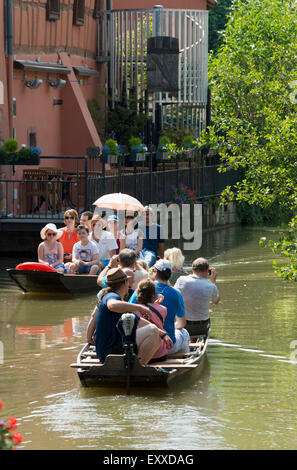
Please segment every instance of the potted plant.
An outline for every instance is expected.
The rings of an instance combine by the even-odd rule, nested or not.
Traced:
[[[18,142],[14,139],[7,139],[3,144],[2,148],[0,150],[0,164],[13,165],[40,165],[40,155],[42,152],[39,147],[32,147],[28,148],[24,145],[22,145],[21,149],[17,152],[18,146]]]
[[[120,153],[119,151],[119,147],[116,140],[110,138],[108,139],[107,139],[104,146],[102,150],[101,160],[106,163],[118,163]]]
[[[191,158],[191,159],[195,157],[195,154],[194,149],[195,149],[197,145],[195,140],[194,140],[192,136],[188,135],[189,136],[185,136],[183,140],[183,157],[188,158],[188,159]]]
[[[131,137],[129,140],[129,146],[131,154],[129,156],[129,160],[132,162],[136,162],[145,161],[146,157],[147,147],[144,145],[139,137]]]
[[[161,136],[159,139],[158,148],[156,154],[156,158],[159,160],[168,160],[169,154],[168,150],[168,146],[171,144],[170,139],[166,136]]]
[[[197,194],[198,190],[193,190],[188,186],[183,183],[182,183],[177,186],[178,187],[171,186],[172,193],[171,198],[172,202],[178,204],[178,205],[189,204],[198,204],[199,202]]]

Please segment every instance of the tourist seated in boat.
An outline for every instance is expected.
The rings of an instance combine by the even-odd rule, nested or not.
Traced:
[[[120,250],[120,233],[118,225],[119,223],[119,218],[115,215],[110,215],[107,219],[107,231],[113,234],[114,237],[116,241],[118,247],[116,251],[116,254],[119,254]]]
[[[50,223],[41,229],[40,235],[43,241],[39,244],[38,249],[38,262],[44,264],[51,266],[61,273],[68,272],[66,268],[63,263],[64,255],[63,245],[58,241],[61,236],[61,232],[57,229],[56,224]]]
[[[75,244],[73,248],[72,258],[72,262],[67,265],[69,272],[73,273],[95,275],[99,272],[99,252],[98,248],[96,244],[89,240],[89,232],[88,228],[80,224],[77,229],[78,236],[80,241]]]
[[[180,292],[183,297],[185,306],[187,323],[186,324],[186,328],[191,336],[207,335],[210,327],[210,312],[209,308],[210,302],[217,304],[220,299],[219,291],[216,284],[217,273],[214,267],[209,270],[209,262],[204,258],[198,258],[192,262],[192,274],[179,277],[175,284],[175,288]]]
[[[126,212],[125,215],[125,228],[119,232],[120,246],[120,253],[123,249],[127,248],[131,249],[135,251],[137,256],[139,255],[143,247],[143,236],[144,238],[143,232],[139,229],[138,225],[135,220],[136,217],[134,213]]]
[[[154,222],[154,217],[155,215],[153,209],[149,206],[145,206],[143,213],[143,217],[144,219],[142,223],[139,223],[139,226],[142,231],[144,235],[143,244],[141,252],[139,257],[143,259],[147,262],[149,268],[154,264],[158,257],[163,259],[164,253],[164,242],[163,231],[162,226]]]
[[[118,248],[116,241],[112,233],[106,230],[107,223],[100,215],[94,215],[91,222],[92,230],[89,236],[90,241],[96,244],[98,250],[100,262],[100,268],[104,269],[110,261],[111,257],[115,255]]]
[[[162,294],[163,298],[162,303],[167,309],[167,315],[164,323],[164,327],[173,342],[173,347],[168,352],[169,355],[177,352],[189,352],[190,337],[188,331],[184,328],[186,324],[186,315],[183,298],[179,291],[172,287],[169,282],[172,272],[172,266],[170,262],[160,258],[155,264],[153,268],[154,283],[155,281],[157,295]],[[132,303],[137,303],[137,292],[134,293],[128,302]]]
[[[185,258],[182,253],[182,252],[179,248],[175,247],[171,248],[168,248],[164,253],[164,259],[168,260],[172,265],[172,271],[173,273],[182,274],[187,274],[183,266],[184,264]]]
[[[134,274],[132,287],[135,291],[140,280],[148,277],[148,273],[140,264],[135,251],[131,249],[125,248],[119,254],[112,257],[108,265],[99,274],[97,283],[101,287],[106,287],[106,276],[109,270],[110,269],[115,267],[128,268],[132,269]]]
[[[146,320],[145,318],[151,318],[151,312],[149,308],[143,305],[131,304],[123,300],[128,292],[128,277],[121,268],[112,268],[107,275],[107,283],[108,287],[102,290],[97,313],[96,324],[96,352],[102,364],[109,354],[123,354],[122,340],[121,336],[117,328],[117,324],[122,314],[129,312],[131,313],[140,312],[143,318],[135,315],[138,321],[136,333],[136,341],[138,352],[137,352],[140,362],[144,365],[148,363],[152,358],[161,345],[161,338],[164,334],[163,330]]]
[[[87,328],[87,332],[86,334],[88,343],[93,344],[95,344],[95,340],[96,322],[98,307],[97,309],[97,305],[92,312],[89,321]],[[134,281],[134,272],[131,268],[127,268],[123,267],[122,270],[128,277],[129,278],[128,285],[128,292],[125,299],[124,300],[128,301],[134,291],[133,285]],[[107,276],[105,276],[103,284],[103,288],[109,287],[106,285]],[[98,300],[100,299],[101,295],[101,290],[100,290],[97,295]],[[121,266],[115,265],[115,267],[119,267]]]
[[[89,211],[83,211],[80,216],[80,220],[79,224],[82,225],[87,226],[89,230],[90,233],[91,231],[91,223],[93,216],[93,212]]]
[[[75,243],[79,242],[79,238],[77,232],[76,225],[78,224],[79,220],[77,211],[74,209],[70,209],[65,211],[64,215],[64,219],[65,227],[61,228],[60,230],[62,234],[59,239],[60,243],[63,245],[64,253],[64,263],[70,262],[72,259],[72,255],[73,247]]]
[[[166,318],[167,314],[167,308],[160,303],[163,301],[163,297],[160,293],[158,297],[156,294],[156,288],[155,283],[149,279],[145,279],[140,281],[137,288],[137,303],[141,305],[145,305],[150,308],[152,316],[150,321],[163,331],[163,337],[161,340],[161,344],[159,348],[155,353],[150,362],[152,362],[156,360],[161,361],[167,359],[167,351],[173,347],[173,343],[167,332],[164,329],[164,322]],[[138,315],[141,316],[141,312],[137,312]]]
[[[147,272],[149,271],[149,268],[147,262],[143,259],[138,259],[137,262],[137,264]]]

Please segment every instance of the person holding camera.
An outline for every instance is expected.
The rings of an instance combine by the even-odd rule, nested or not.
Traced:
[[[209,306],[210,302],[217,304],[221,298],[216,283],[216,278],[217,274],[215,268],[209,269],[209,264],[207,260],[203,258],[198,258],[192,262],[192,274],[179,277],[174,286],[183,296],[186,313],[186,318],[187,322],[185,327],[191,336],[207,335],[210,327],[210,315]],[[210,276],[209,280],[206,278]]]

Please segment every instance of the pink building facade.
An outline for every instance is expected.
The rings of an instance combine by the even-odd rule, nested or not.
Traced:
[[[98,38],[100,34],[99,11],[110,7],[114,9],[123,8],[128,9],[139,8],[139,4],[134,0],[119,1],[93,0],[3,0],[0,5],[0,142],[8,138],[16,138],[20,144],[39,146],[42,150],[43,155],[84,155],[88,146],[101,146],[98,125],[93,121],[88,106],[88,100],[97,99],[103,114],[107,99],[102,92],[106,91],[106,83],[105,64],[98,61]],[[181,5],[180,0],[166,0],[161,4],[166,8],[207,9],[215,5],[215,0],[184,0]],[[143,0],[140,8],[152,8],[156,3],[150,0]],[[10,25],[7,17],[11,5],[12,20]]]
[[[88,100],[96,96],[100,87],[104,87],[105,80],[101,65],[96,62],[98,29],[97,12],[101,6],[96,0],[63,0],[55,1],[43,0],[23,1],[8,0],[1,2],[0,13],[1,34],[0,41],[0,80],[4,91],[0,95],[0,139],[16,138],[20,144],[40,146],[44,155],[84,155],[88,146],[101,146],[98,132],[88,109]],[[4,12],[10,1],[12,1],[12,30],[11,32]],[[8,37],[12,33],[13,40],[9,51]]]

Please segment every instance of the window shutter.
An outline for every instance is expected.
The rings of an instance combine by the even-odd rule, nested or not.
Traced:
[[[85,0],[74,0],[73,13],[73,24],[79,26],[85,25],[84,24],[84,20],[85,4]]]
[[[47,0],[46,11],[46,19],[49,21],[55,21],[59,19],[60,19],[60,0]]]
[[[99,18],[100,14],[101,0],[95,0],[94,6],[93,17],[94,18]]]

